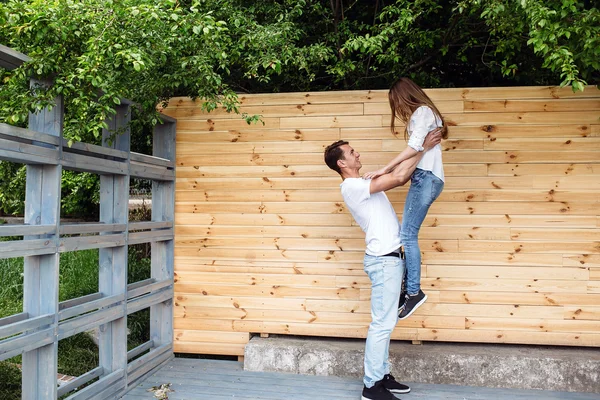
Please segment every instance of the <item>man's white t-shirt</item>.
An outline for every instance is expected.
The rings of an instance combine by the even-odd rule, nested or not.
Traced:
[[[401,244],[400,232],[401,228],[394,209],[392,205],[384,192],[370,193],[370,180],[359,178],[346,178],[340,185],[342,195],[346,205],[356,221],[365,233],[366,253],[375,256],[381,256],[398,250]]]

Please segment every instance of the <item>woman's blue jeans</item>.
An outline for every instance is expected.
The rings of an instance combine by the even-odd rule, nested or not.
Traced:
[[[388,360],[391,334],[398,320],[398,304],[404,267],[404,261],[398,257],[381,257],[365,255],[364,260],[364,269],[371,281],[371,315],[372,321],[369,326],[365,349],[364,368],[365,374],[363,379],[365,386],[371,387],[378,381],[383,379],[384,375],[390,373],[390,368]]]
[[[408,294],[413,295],[417,294],[420,290],[421,270],[421,253],[418,242],[418,237],[419,231],[431,205],[438,197],[442,191],[445,183],[431,172],[416,168],[411,178],[411,185],[406,198],[402,222],[401,238],[405,253],[406,263],[406,290]]]

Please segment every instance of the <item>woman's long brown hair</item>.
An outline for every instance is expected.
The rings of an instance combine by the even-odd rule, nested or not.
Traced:
[[[395,119],[398,118],[405,123],[405,139],[408,140],[408,128],[411,116],[418,107],[427,106],[432,109],[434,113],[442,122],[442,139],[448,139],[448,132],[446,124],[441,114],[433,102],[421,88],[408,78],[403,77],[397,80],[390,89],[388,95],[392,114],[391,119],[391,129],[393,134],[395,131]]]

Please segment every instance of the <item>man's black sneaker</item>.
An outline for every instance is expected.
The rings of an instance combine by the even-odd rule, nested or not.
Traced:
[[[422,290],[419,290],[418,294],[414,295],[407,295],[405,304],[403,310],[399,314],[399,321],[407,318],[421,305],[427,300],[427,295],[424,294]]]
[[[398,393],[402,394],[405,393],[409,393],[411,389],[410,388],[409,386],[402,384],[396,381],[394,377],[390,374],[386,374],[383,379],[383,384],[385,388],[389,391],[393,393]]]
[[[389,390],[385,388],[384,384],[384,380],[379,380],[381,381],[376,382],[374,386],[368,389],[365,385],[363,389],[361,400],[398,400],[398,398],[393,395]]]

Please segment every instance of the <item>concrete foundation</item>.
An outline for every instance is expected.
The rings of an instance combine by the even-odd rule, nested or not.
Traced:
[[[578,348],[535,346],[462,344],[426,342],[422,345],[414,345],[407,342],[392,342],[390,348],[391,373],[400,381],[411,382],[506,388],[534,389],[560,391],[600,393],[600,351],[596,348]],[[252,371],[271,371],[313,375],[328,375],[363,378],[364,340],[311,338],[272,336],[268,338],[253,337],[245,348],[244,369]]]

